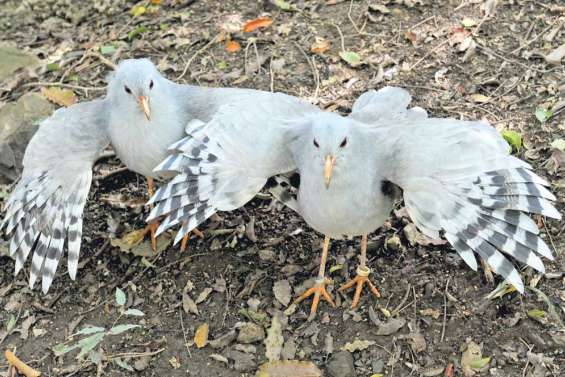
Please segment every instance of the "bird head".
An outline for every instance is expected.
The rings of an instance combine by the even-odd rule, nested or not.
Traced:
[[[315,172],[317,169],[320,173],[320,179],[323,179],[326,189],[329,189],[333,177],[340,168],[340,163],[346,159],[350,152],[350,128],[348,124],[348,119],[333,113],[322,113],[317,115],[310,121],[309,132],[305,132],[306,137],[302,139],[305,145],[307,158],[311,161],[303,161],[306,163],[312,163]]]
[[[126,111],[140,111],[149,122],[151,119],[151,106],[152,100],[156,95],[164,79],[151,61],[147,59],[129,59],[121,62],[112,76],[109,81],[108,96],[122,109]]]

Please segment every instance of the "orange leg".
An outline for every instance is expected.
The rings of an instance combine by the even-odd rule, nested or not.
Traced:
[[[325,236],[319,271],[315,286],[309,289],[297,298],[293,303],[297,304],[312,295],[314,295],[311,307],[310,315],[307,320],[310,321],[315,317],[320,299],[321,297],[328,302],[332,307],[336,307],[330,295],[326,290],[325,285],[330,283],[330,280],[325,277],[325,267],[329,246],[330,238],[329,236]]]
[[[361,250],[360,263],[358,267],[356,272],[357,276],[347,282],[338,289],[339,293],[355,286],[356,287],[351,307],[352,309],[356,307],[359,303],[362,290],[364,284],[366,283],[374,296],[378,298],[381,296],[378,290],[372,283],[369,279],[369,275],[372,270],[366,266],[367,235],[363,235],[361,243]]]

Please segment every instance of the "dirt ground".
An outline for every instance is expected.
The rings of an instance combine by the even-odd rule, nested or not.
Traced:
[[[187,253],[169,245],[157,256],[147,252],[125,253],[112,240],[144,226],[146,179],[120,169],[120,162],[111,156],[99,161],[86,210],[81,262],[77,280],[71,281],[62,265],[48,295],[27,288],[27,272],[13,279],[14,260],[0,256],[0,348],[14,350],[21,359],[47,376],[137,375],[142,376],[251,376],[266,359],[263,339],[274,315],[282,320],[285,358],[312,362],[329,376],[460,376],[473,374],[497,376],[565,376],[565,242],[563,222],[536,218],[543,237],[556,254],[555,262],[545,261],[548,274],[543,278],[529,268],[523,270],[527,294],[508,293],[497,299],[485,298],[501,281],[487,282],[482,272],[471,271],[448,245],[430,245],[419,239],[399,203],[388,224],[370,236],[369,263],[382,298],[365,295],[358,310],[349,310],[351,294],[338,294],[335,289],[355,273],[359,239],[332,241],[328,267],[338,308],[321,303],[316,320],[307,323],[308,302],[289,310],[281,303],[305,289],[316,274],[322,238],[296,215],[264,194],[233,213],[224,213],[204,225],[205,239],[192,238]],[[81,101],[98,97],[105,92],[86,87],[103,88],[111,63],[127,57],[149,57],[172,80],[207,86],[233,86],[280,91],[311,100],[325,109],[346,113],[362,92],[392,84],[409,89],[416,103],[435,116],[487,120],[501,130],[512,130],[522,135],[524,147],[517,153],[551,182],[561,212],[564,198],[563,151],[549,145],[564,136],[565,113],[556,108],[551,118],[543,123],[534,116],[537,107],[552,109],[565,97],[564,65],[550,65],[545,57],[565,40],[563,1],[501,0],[492,15],[484,16],[493,1],[457,1],[404,0],[388,1],[290,1],[296,11],[284,11],[285,2],[164,0],[155,5],[128,1],[6,0],[0,7],[0,38],[42,58],[43,69],[13,77],[0,88],[0,101],[9,102],[41,87],[30,82],[68,83]],[[109,335],[95,348],[102,360],[77,359],[77,350],[55,357],[54,346],[69,340],[69,335],[89,326],[111,327],[118,323],[140,325],[118,335]],[[144,317],[122,316],[114,298],[117,286],[126,293],[125,308],[142,310]],[[221,340],[199,349],[192,343],[197,327],[207,323],[211,339]],[[265,15],[274,21],[270,26],[248,33],[241,32],[241,23]],[[470,370],[462,355],[477,344],[483,358]],[[357,340],[367,341],[366,348],[347,353],[340,348]],[[241,45],[240,51],[226,52],[226,35]],[[343,51],[358,53],[360,64],[340,58]],[[10,375],[3,354],[0,358],[0,376]]]

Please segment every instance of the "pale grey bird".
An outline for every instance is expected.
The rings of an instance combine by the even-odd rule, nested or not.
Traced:
[[[221,107],[211,120],[190,132],[188,136],[170,147],[173,152],[155,170],[179,173],[174,179],[158,190],[151,200],[155,205],[148,220],[166,215],[157,233],[177,224],[183,224],[176,241],[215,212],[235,209],[243,205],[256,194],[270,177],[293,170],[300,177],[279,178],[278,197],[301,215],[308,224],[325,236],[317,284],[298,298],[297,302],[314,294],[310,318],[315,315],[320,298],[333,302],[326,290],[325,265],[330,239],[344,235],[362,236],[360,261],[356,277],[342,286],[340,291],[356,286],[352,307],[356,307],[365,282],[377,297],[380,293],[368,279],[370,271],[366,264],[367,235],[381,226],[392,210],[394,199],[401,189],[409,215],[420,230],[429,237],[439,238],[442,233],[472,270],[477,270],[476,253],[497,273],[523,293],[524,287],[518,271],[503,253],[544,273],[544,266],[538,255],[553,259],[552,252],[538,235],[538,227],[524,212],[536,213],[559,219],[561,215],[550,202],[556,199],[545,187],[548,183],[533,173],[528,164],[510,155],[508,145],[489,124],[449,119],[428,118],[426,112],[419,108],[407,109],[411,96],[399,87],[365,93],[355,104],[349,118],[330,113],[307,114],[297,121],[283,118],[277,120],[260,111],[236,113]],[[268,116],[272,120],[270,128],[247,119]],[[289,182],[297,185],[297,198],[293,197]]]
[[[219,113],[238,119],[245,113],[246,119],[258,133],[255,138],[261,144],[262,128],[269,129],[273,118],[286,114],[288,119],[300,119],[304,114],[321,112],[317,107],[291,96],[248,89],[207,88],[177,84],[166,79],[148,59],[122,61],[109,81],[108,92],[105,98],[79,104],[59,110],[42,123],[26,149],[22,178],[5,204],[4,220],[0,226],[11,236],[10,254],[16,257],[15,275],[21,270],[30,252],[34,250],[31,266],[30,287],[41,277],[43,293],[48,291],[66,244],[68,251],[68,273],[74,281],[77,272],[82,232],[82,215],[92,179],[92,165],[108,143],[112,144],[119,158],[132,170],[147,177],[170,179],[172,175],[156,173],[152,169],[169,154],[168,147],[186,136],[185,132],[200,122],[209,122]],[[262,150],[267,146],[251,144],[247,148]],[[285,157],[288,161],[281,164],[292,166],[291,157]],[[157,222],[152,222],[149,228],[155,230]],[[187,231],[180,237],[186,239]]]

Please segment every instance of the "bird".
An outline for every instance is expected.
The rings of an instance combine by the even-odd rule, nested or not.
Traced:
[[[337,289],[342,292],[356,287],[351,307],[357,307],[365,283],[377,298],[381,293],[368,277],[372,271],[367,265],[367,236],[381,226],[390,215],[396,198],[402,197],[411,219],[423,234],[434,239],[444,237],[471,269],[477,270],[476,254],[522,294],[525,289],[519,273],[507,257],[511,257],[542,273],[546,270],[540,256],[553,260],[552,252],[538,235],[538,228],[527,212],[560,219],[561,215],[552,204],[557,199],[547,188],[550,183],[533,173],[530,165],[510,154],[509,146],[492,126],[483,122],[429,117],[424,108],[408,108],[412,96],[402,88],[386,87],[364,93],[353,105],[352,113],[346,117],[330,112],[306,114],[299,119],[276,119],[260,110],[236,114],[220,107],[211,120],[196,127],[182,140],[171,146],[172,153],[154,170],[162,172],[177,172],[176,177],[158,190],[150,201],[154,206],[146,221],[165,216],[156,234],[178,224],[182,224],[174,242],[217,211],[229,211],[240,207],[253,197],[270,178],[276,181],[272,191],[283,202],[298,213],[313,229],[325,236],[316,284],[293,302],[298,303],[313,295],[309,320],[315,317],[320,299],[336,306],[326,288],[325,266],[331,239],[347,236],[361,236],[361,248],[356,276]],[[247,119],[270,116],[270,127]]]
[[[92,179],[92,166],[108,144],[112,145],[121,161],[131,170],[148,177],[149,189],[153,190],[152,178],[167,180],[173,187],[176,177],[172,174],[154,172],[154,168],[172,152],[168,148],[186,137],[186,132],[202,123],[211,121],[217,112],[227,109],[236,117],[241,113],[248,113],[250,123],[256,124],[256,128],[269,126],[271,118],[257,116],[253,109],[276,116],[288,113],[290,118],[301,118],[303,114],[321,112],[319,108],[306,101],[286,94],[235,88],[210,88],[176,83],[166,79],[149,59],[124,59],[109,78],[106,97],[59,109],[41,123],[39,129],[29,142],[24,155],[22,176],[6,202],[4,217],[0,229],[10,236],[9,254],[15,257],[15,276],[19,273],[33,249],[29,282],[31,289],[40,276],[42,292],[47,293],[52,283],[58,265],[66,246],[68,273],[72,280],[76,279],[82,234],[83,212]],[[157,218],[149,224],[154,244]],[[288,162],[278,161],[284,165],[291,165],[290,158],[284,157]],[[184,232],[181,238],[185,240],[189,232]],[[263,148],[249,145],[255,149]]]

